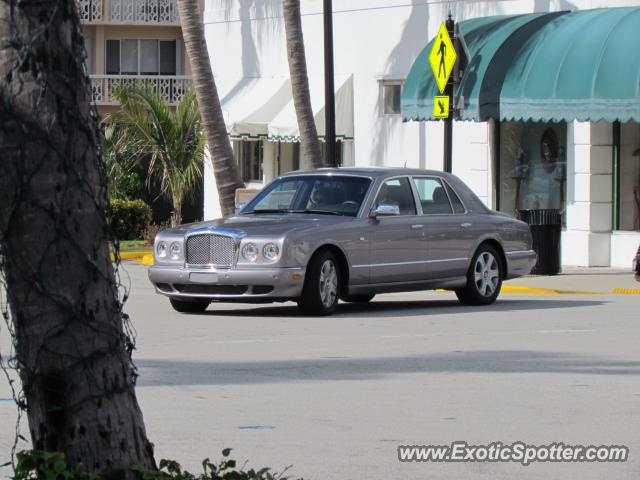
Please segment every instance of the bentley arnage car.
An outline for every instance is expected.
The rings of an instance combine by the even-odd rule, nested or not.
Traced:
[[[488,305],[497,299],[503,280],[528,274],[537,261],[528,224],[490,210],[458,177],[443,172],[401,168],[332,168],[288,173],[271,182],[236,214],[225,218],[180,226],[160,232],[154,242],[154,266],[149,268],[149,278],[159,293],[168,297],[175,310],[188,313],[204,312],[212,302],[267,302],[296,301],[303,313],[327,315],[334,312],[340,299],[346,302],[370,302],[377,293],[438,289],[452,289],[464,305]]]

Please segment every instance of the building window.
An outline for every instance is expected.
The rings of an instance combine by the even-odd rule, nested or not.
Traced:
[[[499,170],[499,210],[518,218],[520,209],[556,209],[565,210],[566,200],[566,140],[567,132],[566,123],[522,122],[503,122],[498,125],[500,129]]]
[[[261,182],[263,177],[262,170],[263,155],[262,142],[260,141],[238,140],[234,142],[234,149],[241,176],[244,182]]]
[[[618,229],[630,231],[633,230],[640,230],[640,123],[629,122],[624,124],[620,124],[620,144],[619,148],[620,160],[617,182],[619,186],[618,199],[618,216],[619,220]]]
[[[112,75],[160,75],[175,76],[177,72],[177,40],[143,39],[108,39],[106,43],[106,73]]]
[[[384,115],[397,115],[401,113],[401,94],[402,82],[396,80],[392,81],[386,80],[381,82],[382,111]]]

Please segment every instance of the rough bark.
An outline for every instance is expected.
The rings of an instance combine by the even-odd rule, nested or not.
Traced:
[[[308,79],[299,0],[283,0],[283,12],[285,25],[287,53],[292,89],[294,105],[304,154],[304,165],[313,168],[319,168],[324,166],[311,103]]]
[[[178,195],[174,195],[172,198],[173,209],[171,213],[171,227],[176,227],[182,223],[182,217],[181,213],[182,209],[182,197]]]
[[[135,373],[130,356],[132,345],[125,331],[114,271],[108,252],[108,226],[104,215],[105,190],[98,150],[97,120],[90,106],[90,85],[83,66],[84,46],[74,0],[0,0],[0,156],[2,167],[0,178],[0,264],[4,275],[16,341],[17,362],[27,406],[27,416],[34,449],[63,452],[72,466],[82,462],[88,470],[131,479],[130,465],[154,466],[152,446],[147,439],[141,411],[134,392]]]
[[[197,2],[193,0],[177,0],[185,46],[191,65],[193,82],[201,114],[213,167],[223,215],[232,215],[235,211],[235,190],[244,187],[229,139],[211,66],[204,33],[204,26]]]

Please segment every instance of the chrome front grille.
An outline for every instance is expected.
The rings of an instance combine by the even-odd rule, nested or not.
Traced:
[[[235,257],[235,242],[233,238],[228,236],[212,234],[200,234],[188,237],[186,244],[186,256],[187,264],[194,265],[213,265],[221,267],[232,267]]]

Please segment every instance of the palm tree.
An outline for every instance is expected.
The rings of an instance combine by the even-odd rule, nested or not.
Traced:
[[[217,90],[212,71],[204,33],[204,27],[197,2],[193,0],[177,0],[185,46],[191,64],[192,76],[197,98],[211,158],[223,215],[232,215],[235,210],[235,191],[244,186],[227,132]]]
[[[308,79],[299,0],[283,0],[283,12],[285,25],[287,53],[292,87],[294,105],[304,154],[304,163],[312,168],[319,168],[323,166],[319,141],[311,103]]]
[[[116,127],[121,131],[117,141],[117,150],[126,151],[129,158],[134,162],[149,162],[147,184],[155,181],[159,184],[161,194],[165,195],[172,203],[171,226],[180,225],[183,201],[194,192],[202,180],[205,138],[194,90],[189,90],[178,104],[174,112],[164,99],[155,91],[143,86],[119,89],[115,94],[122,106],[121,111],[108,116],[106,120],[108,127]]]
[[[107,187],[107,194],[109,199],[121,199],[138,198],[142,197],[143,183],[136,170],[137,165],[129,156],[126,149],[121,148],[118,141],[122,133],[116,124],[106,124],[101,139],[100,145],[106,177]]]
[[[99,132],[95,115],[90,107],[91,86],[83,65],[84,43],[75,0],[30,2],[0,1],[0,104],[0,143],[2,166],[0,182],[0,282],[8,300],[10,316],[4,304],[0,307],[10,322],[23,394],[19,399],[20,409],[26,409],[33,449],[64,453],[70,465],[84,464],[90,471],[103,474],[105,478],[134,479],[133,464],[154,468],[153,448],[146,436],[142,414],[135,396],[135,371],[131,362],[132,343],[124,323],[115,274],[108,250],[109,229],[105,214],[106,197],[98,145]]]

